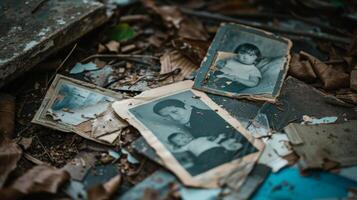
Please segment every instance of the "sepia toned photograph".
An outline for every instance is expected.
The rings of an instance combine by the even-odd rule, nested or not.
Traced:
[[[188,87],[186,90],[178,91],[174,94],[152,99],[147,102],[142,102],[135,106],[136,99],[113,103],[113,108],[120,116],[126,119],[130,116],[128,122],[143,132],[149,135],[142,134],[149,144],[154,148],[165,164],[170,163],[174,160],[179,165],[174,165],[174,169],[178,167],[190,177],[197,177],[209,173],[214,173],[214,169],[219,168],[228,163],[231,163],[249,155],[258,155],[261,146],[254,144],[250,136],[238,122],[226,112],[218,112],[223,110],[217,104],[215,109],[206,104],[216,105],[204,93],[192,90]],[[129,108],[123,107],[126,102],[131,102]],[[234,123],[227,121],[227,118],[234,121]],[[157,142],[150,142],[154,137]],[[168,90],[162,89],[167,93],[173,90]],[[174,85],[165,87],[176,88]],[[160,143],[159,148],[156,144]],[[165,149],[159,151],[162,147]]]
[[[272,101],[278,96],[283,81],[288,69],[289,53],[291,46],[291,42],[286,39],[278,37],[266,32],[240,25],[232,24],[225,24],[219,30],[211,46],[195,80],[194,88],[216,94],[232,97],[244,97]]]

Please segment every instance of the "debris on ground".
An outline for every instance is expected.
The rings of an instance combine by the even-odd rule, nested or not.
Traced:
[[[288,136],[294,150],[300,157],[301,162],[299,163],[303,169],[310,168],[319,168],[330,169],[340,167],[344,167],[356,165],[357,159],[356,152],[354,152],[354,146],[357,141],[353,134],[356,132],[357,125],[355,120],[353,120],[348,122],[336,124],[305,125],[291,123],[284,129]]]
[[[72,199],[76,200],[97,199],[207,199],[336,199],[355,198],[357,185],[356,141],[357,99],[357,70],[356,3],[351,1],[265,1],[233,1],[201,0],[197,1],[109,0],[31,0],[24,2],[5,0],[0,3],[1,22],[0,79],[0,194],[3,199]]]
[[[1,162],[0,186],[2,187],[11,171],[12,171],[16,168],[17,164],[17,163],[20,159],[22,154],[22,150],[21,149],[17,144],[10,141],[9,139],[5,138],[1,138],[0,147],[0,164]]]
[[[38,165],[40,166],[36,166],[28,171],[22,176],[15,180],[15,182],[8,187],[6,187],[0,190],[1,197],[6,197],[3,199],[17,199],[22,198],[29,195],[41,194],[42,193],[53,194],[57,193],[58,189],[62,186],[69,180],[70,176],[66,171],[54,168],[50,166],[42,165]]]

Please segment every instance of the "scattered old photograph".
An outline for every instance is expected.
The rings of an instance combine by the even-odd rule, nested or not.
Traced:
[[[115,93],[93,85],[67,77],[59,75],[57,75],[54,80],[44,99],[40,108],[36,114],[32,122],[63,131],[68,132],[76,130],[75,127],[79,126],[84,123],[91,120],[93,121],[100,116],[104,114],[109,109],[111,104],[116,100],[121,99],[121,95]]]
[[[269,33],[245,26],[234,24],[225,24],[219,30],[207,53],[206,59],[202,63],[198,74],[195,80],[194,88],[216,94],[232,97],[244,97],[272,101],[278,96],[281,86],[288,70],[289,54],[291,46],[291,42],[284,38],[279,37]]]
[[[127,100],[120,102],[116,102],[113,106],[115,111],[122,117],[129,120],[128,122],[138,128],[148,142],[156,151],[163,161],[170,167],[175,168],[174,173],[179,168],[183,171],[190,177],[198,177],[213,171],[221,166],[249,155],[257,155],[261,147],[251,140],[252,139],[235,118],[229,116],[228,112],[223,112],[227,117],[222,116],[220,108],[203,93],[186,88],[186,90],[180,91],[170,95],[156,97],[149,101],[139,103],[135,98],[131,101]],[[175,84],[165,87],[169,90],[162,90],[172,92],[175,87]],[[131,106],[128,109],[124,104],[130,102]],[[209,104],[218,107],[214,108],[210,107]],[[231,124],[233,120],[236,124]],[[154,137],[156,141],[151,141]],[[226,121],[229,117],[230,121]],[[237,130],[237,126],[241,128]]]

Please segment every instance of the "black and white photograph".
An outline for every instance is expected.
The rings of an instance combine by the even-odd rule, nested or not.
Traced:
[[[251,154],[257,153],[260,150],[248,139],[246,135],[241,132],[213,109],[205,103],[206,99],[192,90],[188,89],[180,92],[155,99],[127,109],[127,111],[131,118],[140,124],[147,131],[141,131],[141,133],[148,132],[157,139],[167,151],[191,177],[198,176],[227,163],[234,161]],[[126,116],[122,116],[119,110],[126,109],[121,104],[116,102],[113,106],[119,115],[127,119]]]
[[[195,80],[194,88],[216,94],[233,97],[242,97],[247,96],[251,98],[274,101],[279,92],[288,68],[289,55],[289,51],[291,47],[291,43],[289,40],[275,36],[266,32],[240,25],[230,24],[226,24],[220,28],[206,55],[206,59],[202,62],[201,67]]]
[[[199,99],[194,98],[195,95],[190,91],[187,91],[157,100],[153,102],[130,109],[131,113],[155,134],[160,141],[169,149],[175,157],[185,168],[193,176],[203,173],[217,166],[257,151],[257,149],[248,142],[246,138],[242,135],[214,111],[212,110]]]

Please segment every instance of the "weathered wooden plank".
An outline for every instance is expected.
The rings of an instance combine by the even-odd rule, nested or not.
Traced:
[[[49,0],[45,1],[37,0],[0,0],[0,87],[19,76],[30,69],[51,54],[74,41],[96,27],[104,23],[108,19],[104,5],[93,0]]]

